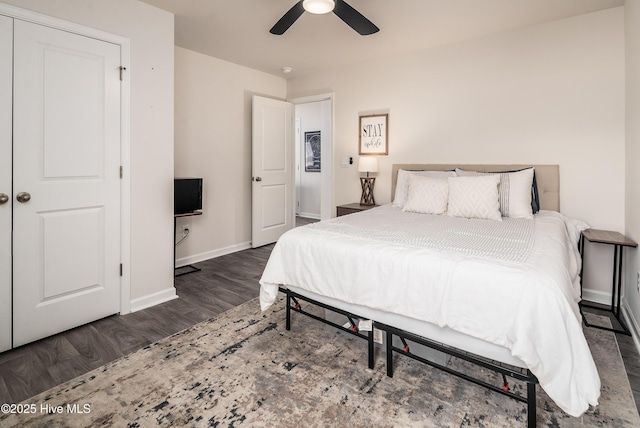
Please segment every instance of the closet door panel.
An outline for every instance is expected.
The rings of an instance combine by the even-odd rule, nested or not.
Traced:
[[[110,43],[22,21],[16,19],[14,47],[14,191],[13,338],[15,347],[118,312],[120,307],[120,83],[119,77],[120,47]],[[20,192],[30,193],[30,200],[21,202],[17,200]]]
[[[12,93],[13,19],[0,15],[0,353],[11,348],[12,320],[11,279],[12,259],[11,250],[12,215]],[[7,201],[2,203],[6,197]]]

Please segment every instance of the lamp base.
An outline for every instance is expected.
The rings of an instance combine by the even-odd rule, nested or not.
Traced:
[[[373,190],[375,182],[375,177],[360,177],[362,192],[360,203],[360,205],[365,205],[369,206],[376,205],[373,193]]]

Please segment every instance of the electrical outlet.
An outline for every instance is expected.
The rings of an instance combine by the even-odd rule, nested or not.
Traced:
[[[190,225],[183,225],[182,232],[182,234],[183,238],[187,236],[189,234],[190,230]]]

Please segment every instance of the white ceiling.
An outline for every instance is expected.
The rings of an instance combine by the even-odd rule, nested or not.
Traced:
[[[269,30],[298,0],[140,0],[175,14],[175,45],[231,62],[285,77],[301,76],[324,68],[359,62],[390,55],[422,50],[520,27],[564,18],[623,5],[625,0],[345,0],[381,29],[378,33],[362,37],[332,13],[325,15],[314,15],[305,12],[283,36],[271,35]],[[280,69],[285,66],[292,67],[294,71],[286,76]]]

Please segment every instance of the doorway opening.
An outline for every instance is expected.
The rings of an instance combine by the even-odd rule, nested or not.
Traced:
[[[333,154],[333,98],[331,93],[317,96],[291,100],[294,105],[295,125],[295,210],[297,218],[323,220],[331,218],[333,210],[332,174]]]

